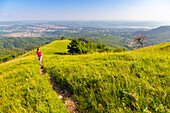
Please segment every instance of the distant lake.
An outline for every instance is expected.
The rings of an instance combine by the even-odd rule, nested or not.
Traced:
[[[158,27],[153,27],[141,26],[112,26],[112,28],[119,28],[120,29],[124,28],[127,29],[125,28],[132,29],[154,29]]]

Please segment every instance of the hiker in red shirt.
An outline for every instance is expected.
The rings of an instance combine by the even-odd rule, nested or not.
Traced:
[[[37,59],[39,60],[41,66],[42,64],[43,66],[42,61],[42,54],[40,50],[39,49],[38,47],[37,49],[37,53],[36,51],[37,55]]]

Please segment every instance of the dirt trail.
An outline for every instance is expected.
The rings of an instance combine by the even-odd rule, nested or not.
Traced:
[[[40,66],[40,75],[44,76],[45,75],[44,71],[43,66]]]
[[[50,77],[49,76],[50,82],[50,83],[53,87],[53,90],[60,96],[56,97],[63,101],[64,106],[66,107],[68,112],[71,113],[79,113],[77,109],[77,102],[75,102],[75,101],[71,99],[72,93],[69,91],[65,90],[60,87],[55,83],[54,76]],[[40,68],[40,75],[44,76],[45,74],[43,67],[42,65]]]

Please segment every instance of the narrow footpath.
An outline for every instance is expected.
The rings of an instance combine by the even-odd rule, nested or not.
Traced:
[[[60,96],[56,97],[61,100],[61,102],[62,100],[65,107],[66,107],[68,112],[71,113],[79,113],[77,109],[77,102],[75,102],[75,101],[71,99],[72,95],[73,94],[69,91],[65,90],[60,87],[55,83],[54,76],[50,76],[52,77],[49,77],[50,83],[53,87],[53,90]],[[45,76],[45,73],[42,65],[40,68],[40,74],[41,76]]]

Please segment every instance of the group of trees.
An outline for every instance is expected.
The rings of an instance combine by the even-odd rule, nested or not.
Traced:
[[[25,50],[26,49],[20,48],[10,48],[8,49],[0,49],[0,59],[2,59],[2,58],[7,56],[10,55],[23,53]]]
[[[78,41],[78,38],[75,38],[75,40],[74,38],[68,46],[68,50],[69,48],[68,52],[72,54],[84,54],[94,52],[105,52],[103,51],[110,52],[118,52],[125,51],[125,49],[123,48],[117,48],[115,51],[114,49],[110,47],[106,47],[104,44],[100,44],[90,43],[91,42],[86,43],[82,41]]]
[[[25,53],[25,52],[22,53],[9,55],[4,57],[0,59],[0,63],[8,61],[14,59],[19,56]]]

